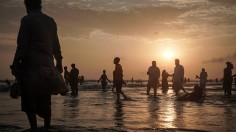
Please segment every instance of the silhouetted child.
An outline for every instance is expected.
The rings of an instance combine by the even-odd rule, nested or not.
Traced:
[[[168,74],[165,69],[164,71],[163,69],[162,74],[162,91],[163,93],[167,93],[169,88],[168,85],[168,77],[173,75]]]
[[[107,81],[111,83],[111,82],[108,78],[106,74],[106,70],[103,70],[103,73],[98,81],[98,84],[101,80],[101,83],[103,91],[105,91],[105,89],[107,85]]]

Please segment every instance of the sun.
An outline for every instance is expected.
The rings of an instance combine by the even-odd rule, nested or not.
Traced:
[[[167,50],[163,52],[163,56],[164,58],[169,60],[173,58],[174,56],[174,55],[173,51],[169,50]]]

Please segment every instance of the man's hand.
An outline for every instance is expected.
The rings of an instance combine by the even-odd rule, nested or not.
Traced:
[[[56,62],[56,66],[57,70],[61,73],[63,72],[62,63],[61,59],[60,61],[58,61]]]
[[[19,68],[18,70],[17,66],[13,65],[10,65],[10,67],[12,75],[16,76],[15,77],[19,76]]]

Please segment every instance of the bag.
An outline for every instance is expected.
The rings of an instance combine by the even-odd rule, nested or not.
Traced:
[[[11,86],[10,91],[10,97],[14,99],[17,99],[20,95],[21,97],[20,85],[16,80]]]
[[[50,93],[53,95],[61,94],[62,95],[66,95],[66,94],[69,90],[66,85],[64,80],[61,74],[61,72],[60,74],[56,68],[52,68],[46,67],[48,68],[44,68],[44,71],[46,78],[45,78],[47,83],[48,83],[50,89]]]

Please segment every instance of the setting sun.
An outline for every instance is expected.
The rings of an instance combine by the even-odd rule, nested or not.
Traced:
[[[173,58],[174,54],[171,50],[167,50],[163,52],[163,56],[165,59],[169,59]]]

